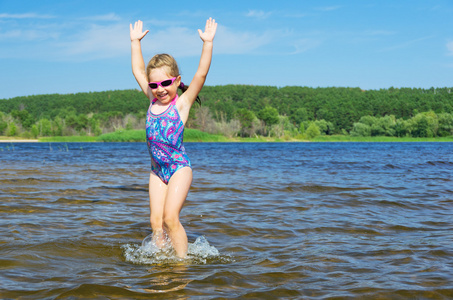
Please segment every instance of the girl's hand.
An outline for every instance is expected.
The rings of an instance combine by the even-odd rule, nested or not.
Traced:
[[[131,23],[130,26],[130,35],[131,41],[137,40],[140,41],[149,31],[150,30],[145,30],[147,31],[143,32],[143,22],[139,20],[140,21],[135,22],[134,26],[133,28]]]
[[[215,19],[209,18],[206,22],[205,30],[203,33],[200,28],[199,30],[198,28],[198,32],[200,36],[200,37],[203,41],[204,42],[212,42],[214,38],[216,32],[217,26],[217,22],[216,24]]]

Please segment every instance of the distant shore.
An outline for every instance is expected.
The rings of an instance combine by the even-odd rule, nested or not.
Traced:
[[[40,141],[37,139],[0,139],[0,143],[10,143],[14,142],[19,143],[35,143]]]
[[[280,138],[274,137],[265,137],[261,136],[253,137],[233,137],[229,138],[222,135],[215,135],[193,129],[186,129],[184,135],[184,142],[235,142],[233,143],[268,142],[453,142],[453,136],[446,137],[426,138],[400,137],[377,136],[369,137],[361,137],[345,135],[321,135],[309,140],[285,137]],[[21,139],[10,137],[0,136],[0,143],[25,143],[48,142],[60,142],[64,143],[75,142],[145,142],[145,130],[124,130],[111,133],[104,134],[96,137],[92,136],[67,136],[43,137],[36,139]]]

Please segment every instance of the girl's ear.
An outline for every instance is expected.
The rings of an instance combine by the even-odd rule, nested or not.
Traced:
[[[183,94],[187,89],[187,86],[184,85],[181,80],[181,76],[178,76],[176,80],[177,88],[181,90]]]

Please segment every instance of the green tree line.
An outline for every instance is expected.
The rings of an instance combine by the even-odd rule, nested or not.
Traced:
[[[433,110],[428,112],[420,113],[407,120],[401,119],[396,119],[393,115],[382,117],[365,116],[360,118],[359,122],[355,123],[351,132],[351,135],[356,136],[382,136],[411,137],[445,137],[453,135],[453,114],[445,113],[436,114]]]
[[[205,86],[200,94],[202,105],[194,105],[187,126],[207,132],[229,136],[241,136],[312,137],[317,135],[346,134],[365,136],[385,135],[392,136],[400,136],[431,137],[452,135],[451,117],[453,113],[453,95],[450,88],[417,89],[413,88],[393,88],[377,90],[362,90],[358,88],[344,88],[340,87],[316,88],[292,86],[279,88],[270,86],[226,85],[222,86]],[[0,135],[31,137],[48,136],[90,135],[95,136],[124,129],[144,129],[146,112],[150,102],[139,90],[120,90],[113,91],[70,94],[58,94],[27,96],[0,100]]]

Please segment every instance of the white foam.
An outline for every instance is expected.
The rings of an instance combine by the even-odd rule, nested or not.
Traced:
[[[202,264],[220,262],[224,263],[234,261],[228,256],[222,256],[217,248],[209,244],[205,236],[199,236],[194,243],[189,243],[187,256],[184,260],[176,256],[175,252],[171,246],[171,242],[167,236],[160,240],[159,246],[156,244],[157,238],[153,238],[153,234],[146,236],[141,245],[129,244],[123,245],[122,247],[126,261],[138,264],[173,264],[177,263]]]
[[[189,243],[187,257],[193,261],[199,264],[206,264],[210,260],[214,261],[219,260],[223,260],[218,249],[210,245],[205,236],[199,236],[193,244]]]

